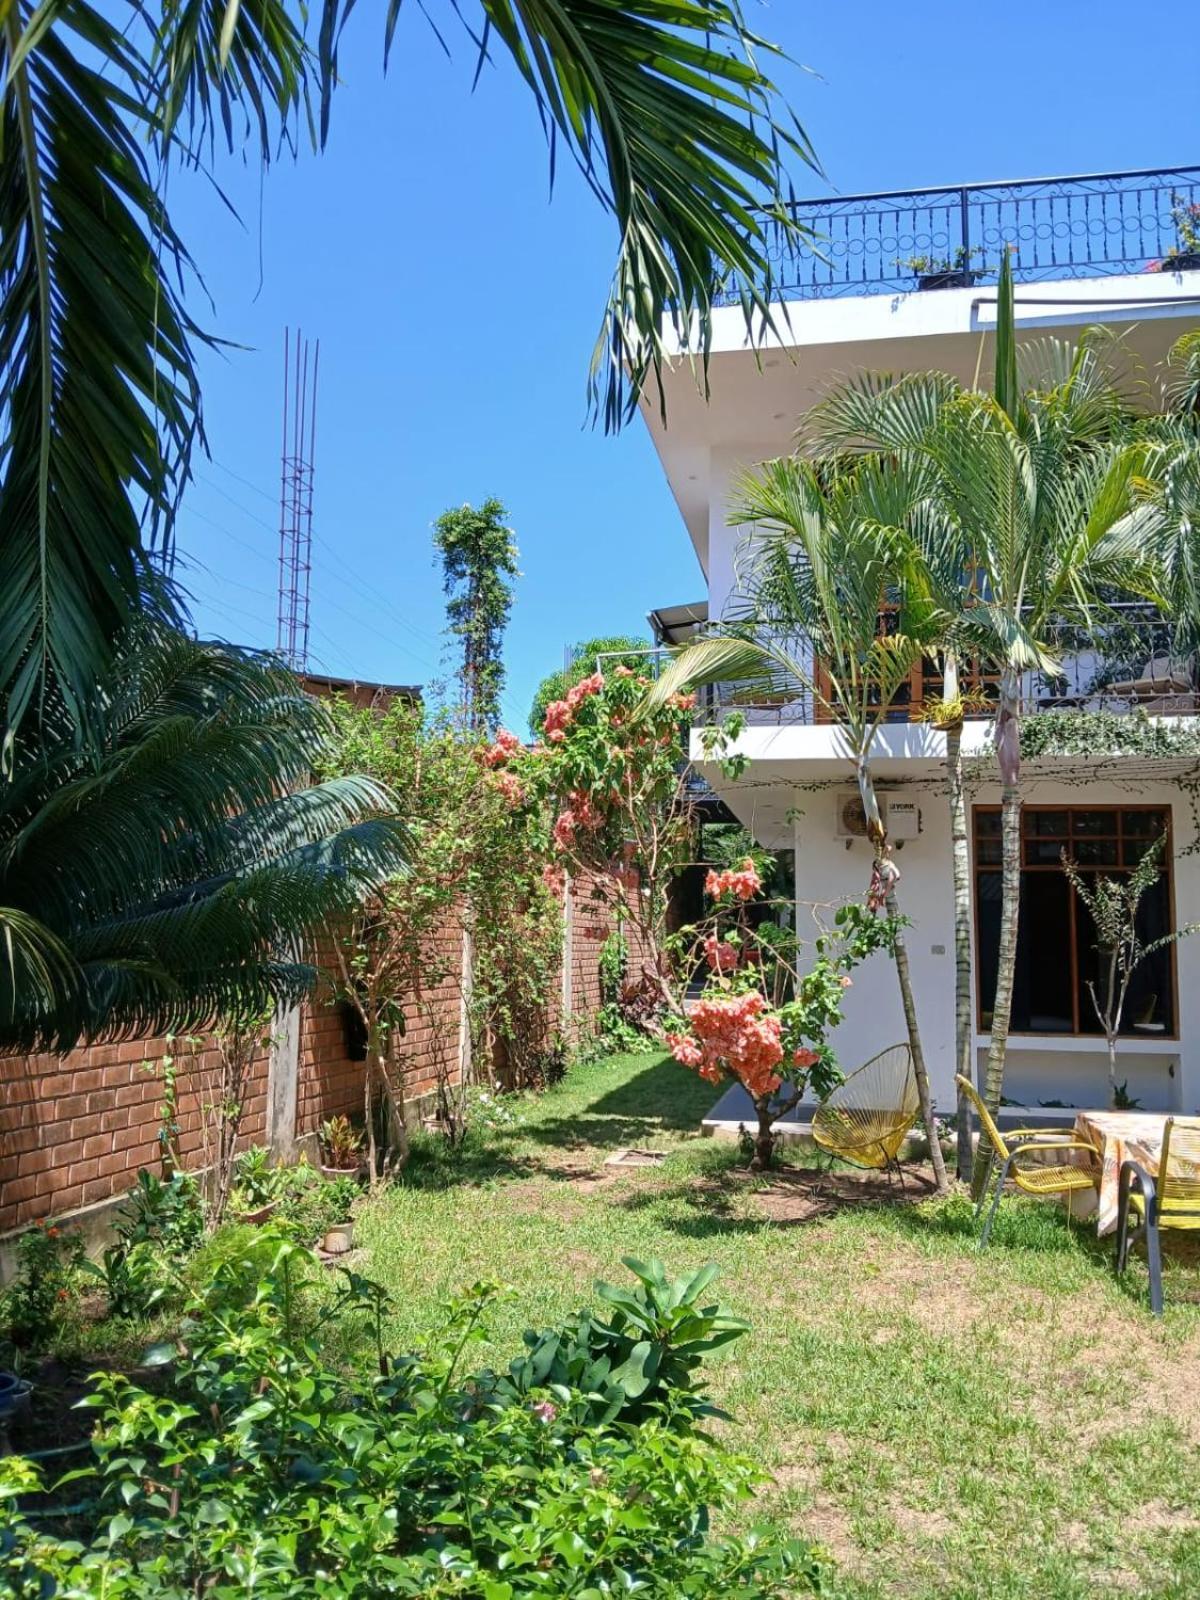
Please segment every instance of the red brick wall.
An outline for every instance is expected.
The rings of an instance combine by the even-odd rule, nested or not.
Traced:
[[[67,1212],[126,1191],[139,1167],[160,1168],[161,1148],[158,1136],[163,1095],[161,1062],[168,1049],[164,1039],[150,1039],[79,1050],[65,1056],[0,1057],[0,1234],[46,1214]],[[217,1059],[215,1050],[192,1052],[185,1046],[176,1048],[179,1142],[185,1164],[200,1164],[202,1140],[200,1108],[207,1098],[206,1085]],[[261,1142],[265,1132],[266,1063],[265,1055],[252,1072],[244,1124],[246,1143]]]
[[[82,1049],[66,1056],[0,1057],[0,1235],[51,1214],[60,1215],[120,1195],[131,1186],[138,1168],[160,1169],[161,1060],[168,1050],[164,1039],[149,1039]],[[452,915],[431,941],[424,986],[406,1007],[406,1034],[400,1044],[409,1101],[417,1102],[435,1090],[441,1073],[457,1074],[461,999],[461,921]],[[336,1007],[318,994],[303,1007],[297,1096],[296,1135],[303,1138],[333,1114],[360,1115],[364,1064],[347,1058],[343,1021]],[[576,1031],[600,1004],[598,955],[612,925],[610,908],[580,886],[573,899],[572,1026]],[[179,1138],[184,1165],[203,1164],[201,1106],[209,1101],[217,1052],[176,1046]],[[268,1059],[263,1051],[252,1067],[243,1128],[244,1145],[265,1142]],[[561,986],[557,979],[547,1000],[554,1025],[559,1025]]]
[[[459,916],[451,914],[432,936],[422,966],[427,979],[405,1006],[405,1030],[397,1045],[398,1058],[405,1068],[405,1097],[414,1103],[436,1090],[440,1074],[457,1074],[461,1004],[462,926]],[[301,1035],[296,1130],[298,1138],[315,1132],[326,1118],[339,1114],[362,1117],[364,1062],[347,1058],[343,1019],[338,1007],[320,993],[305,1005]]]

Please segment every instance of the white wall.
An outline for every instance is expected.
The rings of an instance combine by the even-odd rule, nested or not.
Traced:
[[[914,790],[922,815],[922,835],[904,843],[894,856],[901,875],[897,890],[900,908],[913,922],[906,936],[924,1052],[938,1103],[945,1109],[953,1103],[954,1027],[953,899],[948,818],[944,799],[932,791]],[[853,841],[849,849],[835,835],[835,791],[797,794],[795,832],[798,926],[802,935],[813,920],[809,905],[830,906],[865,895],[870,876],[871,852],[865,841]],[[894,962],[880,952],[855,971],[845,1007],[845,1020],[832,1039],[843,1071],[849,1072],[883,1049],[907,1038]]]
[[[953,1104],[954,1022],[953,900],[948,816],[945,796],[934,786],[913,786],[905,791],[921,805],[922,833],[897,851],[899,907],[913,922],[906,934],[923,1043],[938,1106],[946,1110]],[[1200,933],[1176,946],[1178,1040],[1152,1036],[1121,1041],[1118,1071],[1145,1107],[1200,1115]],[[856,840],[848,851],[834,835],[834,792],[795,793],[795,832],[798,927],[811,926],[810,903],[831,907],[866,890],[870,869],[869,847]],[[1172,784],[1137,782],[1137,761],[1130,759],[1130,783],[1069,784],[1041,779],[1027,783],[1026,804],[1160,804],[1172,810],[1176,927],[1200,920],[1200,853],[1187,854],[1197,837],[1188,797]],[[1101,1039],[1023,1036],[1010,1039],[1005,1093],[1018,1100],[1060,1099],[1071,1105],[1104,1105],[1107,1101],[1107,1063]],[[856,972],[845,1009],[847,1017],[832,1041],[846,1072],[906,1036],[896,977],[891,959],[878,954]],[[998,786],[983,786],[972,798],[974,804],[998,804]],[[974,1035],[977,1071],[986,1059],[987,1036]]]

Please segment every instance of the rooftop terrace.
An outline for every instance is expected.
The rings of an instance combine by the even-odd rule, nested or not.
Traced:
[[[994,281],[1002,251],[1011,248],[1014,277],[1020,283],[1144,273],[1150,263],[1167,262],[1166,271],[1200,268],[1200,250],[1190,249],[1179,224],[1200,201],[1200,166],[883,192],[795,202],[792,212],[811,234],[812,244],[789,250],[781,237],[775,259],[776,287],[785,300],[866,295]],[[918,282],[919,273],[904,263],[922,256],[931,263],[923,279],[942,277],[944,283]],[[735,281],[724,298],[736,303],[739,289]]]

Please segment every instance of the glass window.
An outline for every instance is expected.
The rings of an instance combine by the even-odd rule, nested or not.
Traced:
[[[1015,1032],[1099,1035],[1103,1032],[1088,985],[1101,979],[1101,960],[1092,919],[1064,875],[1061,857],[1065,849],[1083,871],[1123,875],[1133,868],[1150,843],[1169,829],[1169,812],[1163,808],[1026,808],[1024,812],[1020,908],[1011,1025]],[[997,974],[1001,908],[1001,819],[998,807],[974,808],[976,931],[980,1027],[990,1029]],[[1126,998],[1121,1031],[1129,1036],[1175,1032],[1174,964],[1172,946],[1156,952],[1136,970]],[[1145,943],[1165,935],[1173,925],[1170,847],[1166,847],[1160,877],[1143,896],[1139,910],[1139,930]]]

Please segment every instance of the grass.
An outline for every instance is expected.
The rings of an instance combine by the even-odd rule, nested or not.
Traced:
[[[418,1343],[441,1303],[474,1280],[501,1280],[514,1290],[493,1317],[493,1355],[513,1352],[524,1328],[549,1324],[588,1298],[595,1278],[620,1279],[622,1255],[659,1256],[675,1271],[717,1261],[722,1299],[753,1322],[753,1333],[712,1364],[713,1395],[736,1416],[735,1439],[774,1474],[760,1512],[823,1544],[838,1561],[848,1600],[900,1595],[911,1600],[1069,1600],[1114,1592],[1186,1600],[1200,1593],[1200,1270],[1175,1263],[1167,1273],[1168,1316],[1159,1324],[1148,1316],[1141,1263],[1119,1284],[1111,1271],[1112,1243],[1068,1227],[1058,1206],[1006,1200],[988,1253],[977,1252],[972,1208],[962,1195],[920,1204],[798,1203],[796,1189],[736,1172],[737,1148],[695,1134],[712,1089],[672,1061],[641,1055],[579,1067],[546,1095],[519,1103],[522,1122],[454,1153],[422,1143],[403,1181],[370,1205],[359,1222],[366,1271],[393,1292],[392,1343]],[[662,1168],[604,1169],[604,1156],[631,1143],[670,1152]]]

